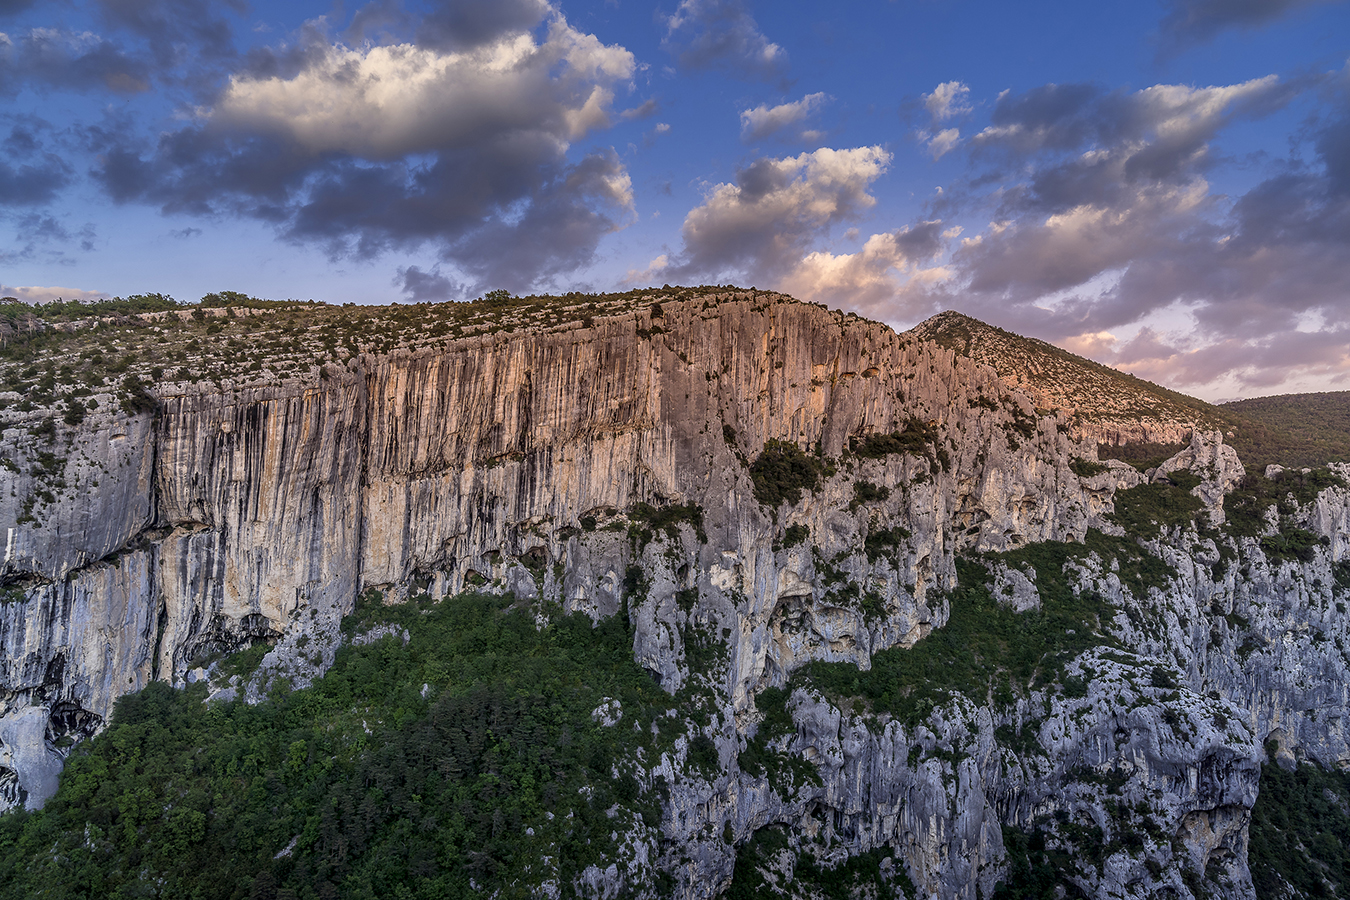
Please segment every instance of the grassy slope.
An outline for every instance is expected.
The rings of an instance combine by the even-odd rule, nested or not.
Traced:
[[[1148,416],[1163,421],[1225,431],[1227,442],[1236,448],[1249,470],[1262,471],[1269,462],[1292,466],[1322,466],[1328,461],[1350,459],[1350,393],[1293,395],[1213,405],[1076,355],[1045,342],[1008,332],[960,314],[947,312],[918,325],[911,333],[994,367],[1004,377],[1022,376],[1042,400],[1057,408],[1073,409],[1083,422],[1127,421]],[[1175,452],[1182,445],[1127,445],[1101,448],[1101,456],[1155,464]]]
[[[1350,460],[1350,391],[1295,394],[1263,397],[1222,404],[1219,409],[1261,424],[1273,432],[1287,435],[1288,440],[1303,447],[1304,465],[1313,465],[1318,460]]]

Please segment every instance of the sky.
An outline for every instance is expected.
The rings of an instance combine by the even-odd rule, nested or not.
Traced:
[[[0,293],[33,302],[164,292],[186,303],[223,289],[264,297],[381,304],[473,298],[496,288],[520,294],[726,283],[778,290],[905,328],[951,308],[1209,400],[1350,387],[1350,3],[1345,0],[1149,0],[1081,2],[663,0],[379,0],[369,3],[221,0],[0,0]]]

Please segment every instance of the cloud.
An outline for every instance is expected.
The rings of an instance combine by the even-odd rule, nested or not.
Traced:
[[[1278,110],[1304,86],[1284,84],[1273,76],[1225,86],[1156,85],[1137,92],[1106,92],[1092,86],[1047,86],[998,99],[990,125],[974,138],[976,173],[965,188],[964,212],[992,212],[991,225],[961,241],[941,266],[915,270],[897,293],[894,308],[910,315],[951,306],[1010,328],[1089,351],[1095,358],[1180,387],[1267,388],[1293,379],[1350,377],[1345,344],[1350,312],[1350,178],[1350,98],[1342,84],[1332,112],[1307,130],[1316,159],[1270,162],[1264,179],[1235,198],[1214,192],[1209,176],[1222,159],[1210,146],[1227,126]],[[887,259],[873,253],[872,274]],[[1110,335],[1138,333],[1121,342]]]
[[[18,164],[0,159],[0,207],[33,206],[44,205],[51,202],[70,181],[71,170],[68,164],[53,155],[46,155],[40,162],[33,164]]]
[[[897,312],[897,297],[903,293],[905,282],[925,283],[945,277],[947,272],[942,268],[924,269],[922,265],[939,254],[943,246],[942,221],[933,220],[918,223],[889,233],[874,234],[867,239],[858,253],[837,255],[824,251],[814,251],[807,254],[781,280],[780,287],[800,299],[836,305],[844,305],[870,313],[894,316]]]
[[[428,272],[414,265],[399,268],[393,284],[400,287],[401,291],[416,302],[438,302],[458,298],[464,295],[464,286],[441,273],[439,266],[435,266]]]
[[[631,52],[575,30],[559,15],[553,15],[542,34],[517,30],[465,49],[442,50],[408,43],[355,48],[320,41],[312,31],[297,54],[255,58],[190,125],[161,136],[154,148],[139,147],[129,132],[116,126],[89,129],[85,138],[101,154],[95,175],[116,202],[155,202],[166,212],[250,217],[273,224],[290,240],[319,244],[333,257],[373,258],[389,250],[431,246],[445,262],[496,287],[525,288],[590,262],[599,239],[632,215],[632,192],[627,172],[612,151],[596,150],[575,159],[571,144],[610,124],[615,90],[628,84],[636,68]]]
[[[804,96],[801,100],[770,107],[763,105],[742,111],[740,115],[742,139],[748,142],[763,139],[804,121],[813,112],[826,102],[828,98],[826,94],[819,92]],[[798,136],[802,133],[797,129]]]
[[[547,135],[562,146],[608,124],[614,85],[631,79],[635,66],[632,54],[620,47],[608,46],[556,19],[542,46],[526,31],[468,51],[444,53],[409,45],[353,49],[335,45],[292,78],[233,77],[208,117],[225,130],[278,135],[313,156],[332,152],[379,160],[475,144],[484,135],[525,132]]]
[[[151,68],[145,61],[129,55],[113,43],[91,32],[75,32],[43,27],[31,29],[22,35],[0,35],[0,95],[15,96],[24,86],[39,90],[54,88],[78,90],[103,89],[125,94],[142,92],[149,88]]]
[[[59,155],[49,150],[45,142],[51,129],[47,122],[33,116],[8,116],[11,126],[8,133],[0,143],[0,215],[5,210],[31,209],[49,204],[70,184],[74,173],[73,167]]]
[[[658,103],[655,99],[648,99],[638,106],[625,110],[620,113],[620,117],[625,120],[639,120],[649,118],[654,115],[659,111],[660,107]]]
[[[629,269],[623,280],[623,284],[634,285],[644,285],[654,283],[657,277],[663,275],[670,265],[669,255],[664,253],[654,258],[644,267],[640,269]]]
[[[962,114],[971,112],[972,108],[967,101],[970,89],[963,83],[956,80],[939,84],[932,93],[923,95],[924,105],[935,123]]]
[[[1121,91],[1107,93],[1092,85],[1046,85],[1016,96],[1007,94],[996,103],[989,126],[974,137],[976,145],[1017,155],[1080,149],[1094,144],[1102,146],[1137,145],[1146,152],[1137,163],[1155,170],[1170,157],[1194,153],[1220,129],[1239,116],[1258,117],[1280,108],[1302,89],[1302,84],[1283,84],[1277,76],[1271,75],[1233,85],[1198,88],[1181,85],[1156,85],[1132,94]]]
[[[0,34],[0,95],[12,96],[26,86],[38,91],[56,89],[77,91],[106,90],[122,94],[147,92],[155,81],[206,90],[219,74],[219,65],[235,57],[233,29],[221,11],[243,14],[246,5],[240,0],[96,0],[94,24],[106,33],[39,26],[22,33]],[[21,10],[31,4],[0,4],[0,15]]]
[[[551,9],[547,0],[441,0],[421,22],[416,31],[417,46],[450,51],[471,49],[497,42],[503,35],[520,33],[530,30],[550,14]]]
[[[1004,214],[1029,211],[1056,213],[1087,203],[1098,206],[1127,202],[1136,185],[1161,182],[1182,186],[1200,175],[1210,166],[1209,143],[1222,128],[1239,119],[1256,119],[1280,108],[1296,95],[1301,86],[1284,84],[1274,75],[1228,86],[1194,87],[1160,84],[1133,93],[1105,92],[1091,85],[1047,85],[1018,96],[1006,95],[997,102],[989,125],[970,140],[977,155],[1000,154],[1018,167],[1033,162],[1031,178],[1007,191]]]
[[[960,141],[960,131],[956,128],[949,128],[933,134],[923,131],[919,132],[918,136],[921,141],[925,143],[934,160],[938,159],[955,149]]]
[[[58,299],[88,301],[107,299],[111,296],[106,292],[55,286],[46,287],[40,286],[13,286],[0,284],[0,296],[7,297],[11,296],[29,304],[46,303]]]
[[[855,217],[876,203],[868,191],[869,185],[887,169],[892,155],[877,146],[838,150],[826,148],[784,159],[761,158],[737,172],[735,184],[720,183],[710,188],[704,203],[687,213],[682,229],[684,252],[680,265],[672,267],[679,277],[739,273],[760,281],[785,272],[798,263],[813,241],[837,224]]]
[[[1165,14],[1159,25],[1159,32],[1164,46],[1173,49],[1187,43],[1208,41],[1224,30],[1258,28],[1295,11],[1328,0],[1168,0]]]
[[[195,65],[205,61],[227,60],[235,56],[232,26],[219,13],[226,9],[237,15],[244,15],[248,8],[246,0],[97,0],[102,17],[109,27],[127,31],[146,42],[151,56],[161,73],[183,65]]]
[[[676,12],[666,19],[667,32],[662,45],[675,55],[681,65],[693,69],[720,68],[745,77],[772,79],[778,77],[786,63],[786,53],[780,46],[768,40],[740,0],[681,0]]]

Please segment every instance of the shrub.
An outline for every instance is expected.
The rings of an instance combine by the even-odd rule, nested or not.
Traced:
[[[800,501],[802,490],[815,490],[819,485],[823,468],[821,461],[807,454],[796,445],[789,442],[770,440],[751,466],[750,471],[756,498],[762,505],[775,508],[785,501],[794,505]]]
[[[1105,463],[1096,462],[1079,457],[1074,457],[1070,463],[1070,470],[1081,478],[1089,478],[1107,471],[1109,467]]]
[[[1274,535],[1262,537],[1260,541],[1261,548],[1272,562],[1294,561],[1309,562],[1313,560],[1316,547],[1321,543],[1321,539],[1314,533],[1304,529],[1295,527],[1287,527]]]
[[[809,527],[797,523],[786,528],[781,538],[772,548],[775,553],[804,543],[809,535]]]
[[[869,533],[865,539],[864,546],[865,552],[869,561],[874,563],[900,546],[904,540],[910,536],[910,532],[905,528],[897,526],[890,528],[877,530]]]
[[[1200,500],[1187,491],[1173,485],[1148,483],[1115,493],[1115,509],[1110,519],[1125,529],[1128,534],[1149,538],[1158,537],[1164,527],[1189,526],[1203,505]]]
[[[884,501],[890,497],[890,489],[884,486],[879,486],[867,481],[859,481],[854,483],[854,499],[850,505],[851,509],[856,509],[857,505]]]
[[[938,440],[936,428],[916,418],[911,418],[902,430],[884,434],[870,434],[850,440],[850,451],[863,458],[880,459],[893,454],[909,453],[917,455],[925,453],[929,444],[935,445]]]

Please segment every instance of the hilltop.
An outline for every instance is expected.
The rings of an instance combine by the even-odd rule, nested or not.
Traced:
[[[1040,410],[1066,416],[1075,434],[1097,440],[1101,458],[1117,458],[1141,464],[1155,464],[1184,446],[1195,430],[1221,430],[1251,469],[1262,469],[1271,462],[1289,466],[1318,466],[1350,455],[1350,395],[1294,395],[1214,405],[1085,358],[1038,339],[1021,336],[954,311],[941,312],[905,333],[935,343],[995,369],[1004,383],[1032,396]]]
[[[706,305],[726,297],[755,298],[756,304],[794,302],[784,295],[725,286],[643,288],[620,293],[511,296],[500,290],[468,302],[367,305],[265,300],[230,291],[209,294],[196,304],[181,304],[160,293],[92,302],[54,302],[36,307],[0,297],[0,427],[28,418],[24,414],[43,407],[74,426],[102,401],[133,411],[150,406],[153,397],[249,387],[314,386],[354,364],[359,356],[444,349],[463,339],[524,332],[545,334],[592,327],[596,322],[653,308],[654,331],[659,334],[661,304],[696,298]],[[942,311],[904,334],[933,342],[961,356],[992,367],[1006,386],[1031,396],[1040,414],[1060,413],[1072,434],[1098,442],[1099,456],[1152,466],[1187,445],[1194,430],[1221,430],[1249,466],[1313,466],[1350,458],[1350,392],[1288,395],[1213,405],[1076,355],[1044,341],[1015,334],[954,311]]]
[[[1287,435],[1291,441],[1302,443],[1300,464],[1315,465],[1319,460],[1350,459],[1350,391],[1277,395],[1230,402],[1220,405],[1219,409],[1253,421],[1260,422],[1273,431]]]

